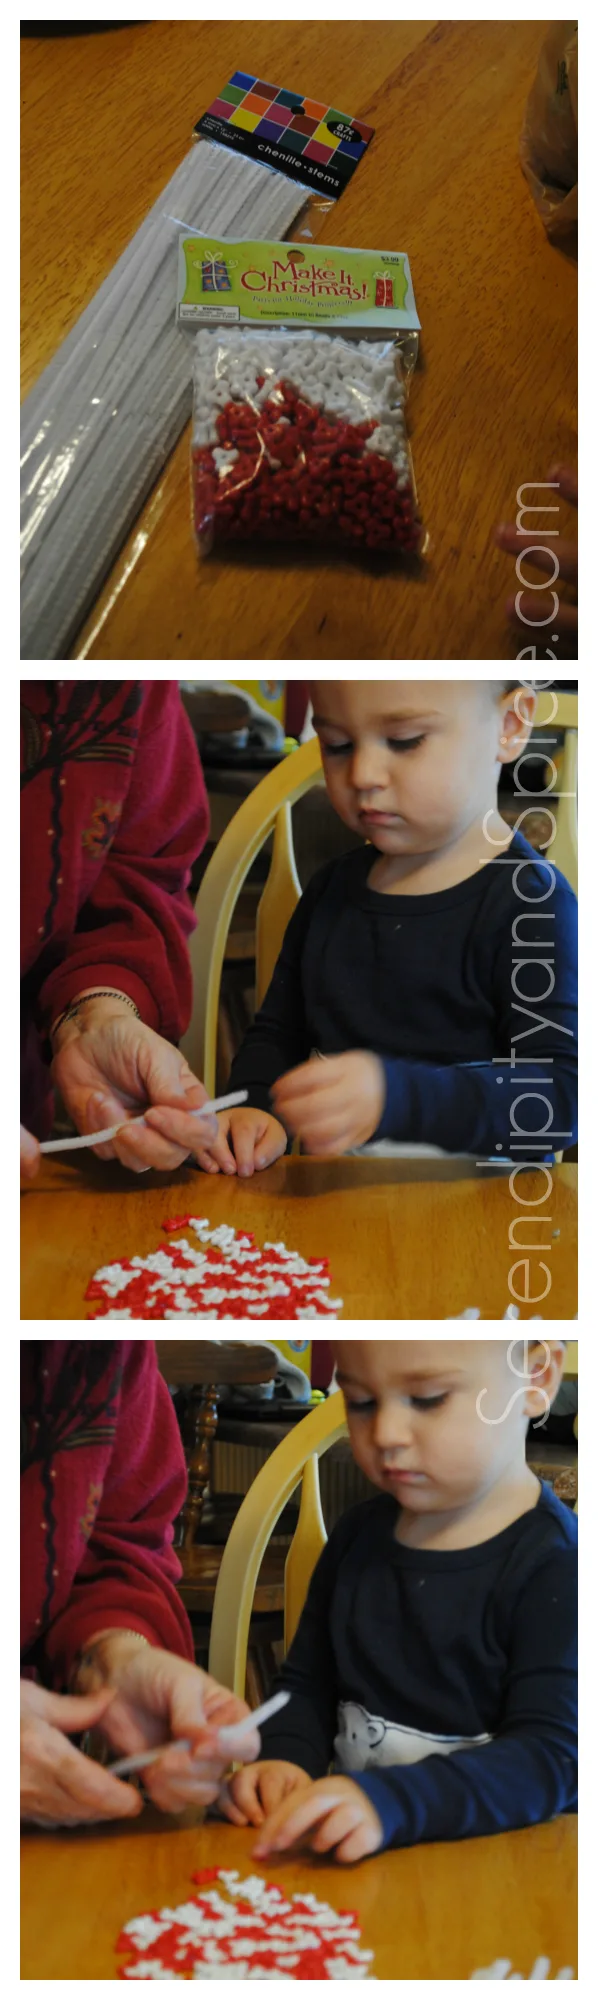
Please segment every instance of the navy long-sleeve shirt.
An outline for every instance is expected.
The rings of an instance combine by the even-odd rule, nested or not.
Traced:
[[[392,1496],[381,1495],[350,1510],[337,1525],[316,1568],[297,1633],[277,1683],[293,1695],[288,1707],[261,1730],[263,1757],[295,1762],[317,1780],[331,1765],[351,1776],[369,1796],[382,1822],[384,1847],[486,1835],[543,1821],[577,1806],[577,1521],[543,1482],[537,1506],[487,1542],[457,1551],[417,1550],[398,1543],[394,1531],[400,1510]]]
[[[247,1090],[250,1105],[269,1111],[272,1082],[317,1051],[324,1056],[365,1048],[382,1058],[387,1096],[382,1121],[372,1137],[433,1144],[451,1152],[539,1161],[574,1143],[577,1127],[576,897],[565,879],[516,832],[507,851],[452,888],[427,895],[382,894],[368,887],[374,857],[370,845],[357,849],[319,870],[309,883],[290,922],[267,995],[232,1066],[230,1088]]]

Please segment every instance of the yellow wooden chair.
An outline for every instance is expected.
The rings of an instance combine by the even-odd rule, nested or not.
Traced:
[[[257,1476],[241,1506],[224,1551],[214,1601],[209,1654],[209,1673],[219,1682],[244,1698],[249,1631],[253,1602],[260,1568],[271,1536],[286,1504],[302,1479],[302,1491],[298,1523],[285,1567],[284,1647],[287,1652],[297,1628],[313,1570],[327,1539],[320,1501],[318,1459],[347,1432],[342,1394],[338,1391],[300,1422],[274,1451]]]
[[[210,1098],[215,1094],[218,1015],[221,978],[229,930],[235,906],[253,862],[270,834],[274,833],[272,858],[268,878],[258,907],[256,938],[256,1004],[261,1005],[279,954],[284,933],[302,892],[293,852],[291,807],[321,778],[321,757],[316,738],[286,756],[256,787],[243,802],[218,843],[201,884],[196,903],[196,929],[190,945],[194,999],[191,1025],[181,1045],[194,1073],[202,1077]]]

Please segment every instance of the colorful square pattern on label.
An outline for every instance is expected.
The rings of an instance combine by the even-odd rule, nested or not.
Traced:
[[[211,107],[211,114],[215,117],[228,120],[232,116],[233,104],[222,99],[216,99]]]
[[[269,118],[281,126],[285,127],[290,125],[293,114],[289,106],[282,105],[277,101],[271,104],[268,114]]]
[[[314,119],[309,118],[302,114],[297,114],[292,117],[291,124],[291,130],[300,132],[307,137],[313,137],[318,128],[317,123]]]
[[[296,178],[337,195],[347,183],[366,150],[373,133],[371,127],[334,108],[241,71],[236,71],[199,122],[195,130],[235,146],[257,160],[267,157],[268,163]],[[217,121],[221,127],[220,135],[214,128]]]
[[[323,165],[327,164],[333,157],[333,149],[319,143],[314,138],[308,141],[305,150],[305,157],[318,162]]]
[[[313,135],[314,140],[321,145],[336,148],[339,143],[339,137],[330,130],[323,121],[316,129]]]
[[[239,129],[249,131],[254,131],[260,121],[260,116],[259,112],[249,111],[240,106],[233,113],[230,121],[231,125]]]
[[[256,138],[265,140],[272,144],[278,145],[282,137],[284,128],[270,120],[270,117],[262,119],[256,129]]]

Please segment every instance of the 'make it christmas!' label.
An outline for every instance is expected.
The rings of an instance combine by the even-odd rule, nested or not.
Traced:
[[[252,325],[307,325],[313,327],[349,327],[354,331],[380,329],[386,333],[419,330],[408,257],[405,252],[309,246],[258,241],[238,242],[222,238],[207,241],[196,236],[180,236],[177,307],[179,322],[192,325],[221,321]]]

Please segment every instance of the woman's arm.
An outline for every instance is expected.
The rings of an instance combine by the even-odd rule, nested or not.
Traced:
[[[89,1640],[109,1627],[134,1633],[151,1644],[193,1660],[193,1643],[189,1623],[176,1588],[181,1572],[173,1547],[173,1525],[186,1494],[186,1467],[175,1415],[166,1386],[158,1371],[154,1343],[146,1341],[127,1343],[116,1435],[96,1518],[66,1608],[58,1614],[44,1638],[44,1659],[55,1687],[67,1687]]]
[[[78,996],[93,989],[116,989],[134,1002],[144,1023],[176,1042],[188,1023],[191,1005],[191,979],[187,943],[195,919],[187,892],[191,866],[206,842],[209,820],[207,798],[195,739],[181,703],[177,682],[146,683],[139,735],[129,787],[118,828],[91,894],[79,913],[75,930],[60,964],[46,978],[39,997],[39,1018],[48,1029]]]

